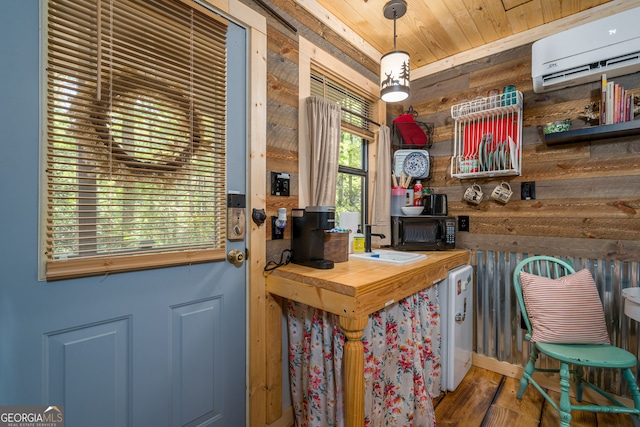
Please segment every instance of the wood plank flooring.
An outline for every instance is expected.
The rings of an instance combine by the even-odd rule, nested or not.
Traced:
[[[560,425],[559,415],[533,386],[528,387],[521,401],[516,396],[519,385],[519,380],[473,366],[458,388],[453,392],[442,394],[433,401],[437,427],[556,427]],[[571,427],[640,427],[640,422],[633,420],[631,416],[622,414],[596,413],[581,411],[573,411]],[[558,402],[559,394],[552,392],[548,393]]]

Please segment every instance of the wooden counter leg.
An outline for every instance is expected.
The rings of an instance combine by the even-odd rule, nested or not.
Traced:
[[[363,331],[367,324],[368,317],[352,319],[340,317],[340,324],[344,332],[347,339],[344,347],[343,366],[344,413],[345,419],[345,427],[364,427],[364,349],[361,339],[363,335]]]

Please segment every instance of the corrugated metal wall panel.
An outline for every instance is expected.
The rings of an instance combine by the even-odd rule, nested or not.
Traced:
[[[524,367],[529,356],[529,343],[525,340],[520,324],[519,310],[512,284],[512,277],[515,266],[529,254],[488,251],[475,251],[476,269],[476,326],[475,351],[479,354]],[[603,302],[605,318],[612,343],[631,352],[637,357],[640,352],[640,342],[637,322],[628,318],[623,312],[624,304],[622,289],[640,286],[640,263],[562,257],[562,259],[572,264],[576,271],[586,267],[593,275]],[[625,396],[627,393],[619,372],[593,369],[586,373],[588,379],[604,389]],[[555,362],[547,359],[542,356],[539,363],[544,367],[555,367]]]

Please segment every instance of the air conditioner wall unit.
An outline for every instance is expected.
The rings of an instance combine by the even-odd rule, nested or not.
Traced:
[[[539,93],[568,87],[599,80],[603,72],[609,78],[640,71],[640,7],[632,9],[564,31],[537,41],[532,45],[532,75],[534,92]]]

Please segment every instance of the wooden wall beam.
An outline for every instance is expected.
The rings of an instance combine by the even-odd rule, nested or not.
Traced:
[[[533,254],[542,254],[552,256],[563,256],[596,259],[608,259],[619,261],[637,262],[640,257],[640,242],[628,240],[596,239],[538,236],[516,236],[466,233],[456,234],[456,246],[474,250]]]
[[[283,378],[282,363],[282,350],[281,346],[282,342],[282,298],[267,293],[266,322],[266,354],[267,358],[265,366],[267,382],[267,410],[266,422],[269,424],[274,422],[280,418],[283,412],[282,403],[282,382]]]
[[[334,17],[329,16],[328,11],[317,16],[307,9],[307,5],[303,6],[300,1],[292,0],[272,0],[272,3],[303,24],[310,31],[304,31],[305,36],[318,35],[325,40],[331,45],[343,52],[348,62],[354,62],[358,64],[376,75],[379,73],[379,53],[376,58],[375,49],[373,52],[367,42],[356,36],[354,32],[347,29]]]

